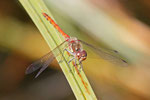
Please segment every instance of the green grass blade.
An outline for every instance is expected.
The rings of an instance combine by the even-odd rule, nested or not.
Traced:
[[[41,0],[20,0],[21,3],[26,10],[28,14],[29,14],[33,21],[36,25],[40,31],[42,35],[51,49],[52,50],[64,41],[63,37],[61,35],[47,20],[43,17],[42,12],[44,12],[46,13],[54,19],[52,16],[52,15],[45,5],[43,1]],[[59,63],[60,67],[61,67],[64,74],[70,85],[72,90],[75,95],[75,97],[79,100],[95,100],[97,99],[86,77],[83,71],[82,71],[79,73],[74,72],[70,72],[70,68],[65,59],[62,63]],[[62,55],[62,50],[60,49],[58,49],[58,53],[59,51]],[[55,58],[59,61],[60,59],[60,57]],[[65,54],[64,56],[65,58],[69,55]]]

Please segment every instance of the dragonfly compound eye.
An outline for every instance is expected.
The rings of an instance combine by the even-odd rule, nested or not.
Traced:
[[[84,49],[82,52],[81,50],[81,56],[80,61],[82,61],[86,59],[87,57],[87,53]]]
[[[82,53],[82,57],[87,57],[87,53],[84,49],[81,53]]]

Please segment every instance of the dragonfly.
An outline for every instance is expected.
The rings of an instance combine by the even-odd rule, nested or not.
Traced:
[[[62,51],[66,51],[71,57],[72,55],[72,59],[71,59],[67,62],[68,64],[72,61],[74,60],[75,64],[74,66],[78,65],[77,64],[76,62],[78,61],[82,68],[82,63],[87,57],[87,53],[85,49],[84,51],[82,44],[85,45],[93,50],[102,58],[109,61],[114,62],[112,63],[116,62],[126,66],[127,65],[128,65],[127,61],[124,60],[118,56],[113,55],[107,52],[115,53],[113,54],[119,55],[118,51],[104,48],[99,48],[88,43],[78,39],[75,37],[71,37],[63,31],[62,30],[56,23],[48,14],[44,13],[41,14],[48,20],[46,21],[49,21],[51,25],[52,24],[55,29],[64,37],[65,41],[63,42],[55,48],[50,52],[45,55],[38,60],[34,62],[30,65],[27,68],[25,73],[28,74],[29,74],[39,69],[40,69],[38,73],[36,74],[35,78],[36,78],[48,67],[55,58],[57,56],[52,53],[59,51],[58,50],[58,48],[62,48],[60,47],[64,46],[64,50]],[[67,48],[68,46],[68,50]]]

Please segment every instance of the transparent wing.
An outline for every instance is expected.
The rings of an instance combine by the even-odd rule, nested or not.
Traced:
[[[122,65],[123,66],[127,66],[128,65],[127,61],[126,61],[121,58],[120,57],[119,52],[115,50],[108,49],[104,48],[97,48],[97,47],[87,43],[81,40],[78,41],[82,42],[80,43],[87,46],[88,47],[89,47],[97,53],[100,57],[113,63]]]
[[[40,70],[35,77],[36,78],[43,72],[54,59],[55,57],[56,56],[52,55],[52,52],[50,56],[52,57],[49,57],[47,61],[43,64],[43,66]]]
[[[40,70],[35,77],[35,78],[39,76],[41,72],[42,73],[54,59],[56,55],[57,56],[60,54],[59,49],[63,47],[62,46],[67,42],[65,41],[62,43],[57,47],[50,52],[48,53],[38,60],[34,62],[30,65],[28,66],[25,73],[28,74],[29,74],[39,69],[40,67],[41,69]],[[54,55],[55,53],[55,56]]]
[[[38,60],[34,62],[30,65],[28,66],[25,73],[28,74],[29,74],[37,70],[42,67],[46,67],[48,66],[47,63],[51,64],[49,63],[52,63],[49,61],[52,61],[54,58],[54,56],[52,52],[49,52],[49,53],[45,55],[41,58]],[[52,60],[50,60],[50,59],[51,59]],[[45,66],[45,65],[46,65],[47,66]]]

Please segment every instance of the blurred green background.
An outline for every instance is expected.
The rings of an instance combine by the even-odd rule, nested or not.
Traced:
[[[150,8],[150,0],[60,0],[44,0],[52,13],[59,26],[69,35],[74,36],[78,38],[94,45],[98,47],[102,47],[114,49],[119,51],[120,57],[125,60],[129,63],[127,67],[118,62],[113,64],[106,60],[104,60],[100,57],[96,57],[95,52],[89,52],[87,60],[83,62],[84,70],[94,90],[98,99],[105,100],[150,100],[150,44],[150,27],[149,29],[150,21],[150,16],[149,12]],[[73,93],[59,66],[55,60],[36,80],[34,77],[37,72],[29,75],[25,75],[25,69],[34,61],[50,51],[48,46],[30,18],[20,3],[16,0],[1,0],[0,3],[0,100],[75,100]]]

